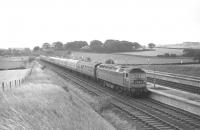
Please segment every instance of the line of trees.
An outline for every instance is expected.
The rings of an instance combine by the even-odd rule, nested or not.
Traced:
[[[102,42],[98,40],[94,40],[89,43],[91,44],[89,44],[85,41],[79,41],[67,42],[66,44],[62,44],[64,43],[57,41],[59,42],[53,42],[52,44],[48,43],[44,43],[41,48],[39,46],[35,46],[33,50],[36,51],[43,49],[41,50],[51,50],[49,49],[56,50],[67,50],[82,51],[99,52],[116,52],[129,51],[138,50],[136,49],[143,47],[138,43],[136,42],[122,41],[110,39],[108,40],[106,40],[103,44]]]

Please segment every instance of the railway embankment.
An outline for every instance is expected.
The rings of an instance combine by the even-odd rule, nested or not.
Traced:
[[[62,82],[56,77],[51,72],[44,69],[38,64],[36,64],[33,69],[31,76],[29,76],[26,82],[19,86],[14,87],[11,91],[0,92],[0,129],[31,129],[35,130],[52,129],[78,129],[87,130],[92,129],[107,130],[111,130],[115,129],[112,125],[103,118],[93,110],[91,106],[87,104],[84,100],[77,96],[74,92],[69,89],[67,85]]]
[[[173,106],[177,108],[179,108],[197,115],[200,115],[200,95],[196,94],[188,93],[190,92],[185,92],[183,91],[170,88],[159,85],[156,84],[155,88],[154,85],[152,83],[148,83],[148,88],[150,91],[151,92],[150,97],[151,98],[158,101],[168,105]]]
[[[66,79],[61,78],[60,76],[52,71],[49,71],[53,74],[54,74],[57,79],[61,82],[65,84],[65,86],[68,86],[68,90],[73,91],[76,95],[77,96],[83,100],[95,111],[105,119],[109,122],[116,128],[120,130],[140,130],[144,130],[142,124],[137,124],[127,113],[123,113],[119,110],[117,109],[113,106],[111,104],[112,97],[111,97],[106,94],[102,93],[99,95],[97,95],[91,92],[73,84],[73,81],[67,81],[66,83]],[[51,69],[47,69],[48,71]]]

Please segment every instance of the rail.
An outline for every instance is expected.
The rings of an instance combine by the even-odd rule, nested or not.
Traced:
[[[164,80],[172,82],[176,83],[183,84],[196,87],[200,88],[200,77],[189,76],[176,74],[161,72],[157,71],[153,72],[155,71],[146,71],[147,73],[147,77],[152,78],[159,79],[161,78],[162,80],[162,76],[164,79],[165,77],[170,79],[166,79]]]
[[[156,73],[154,74],[160,75],[172,77],[175,77],[179,79],[184,79],[192,81],[200,81],[200,77],[195,76],[191,76],[187,75],[176,74],[165,72],[157,71],[149,70],[145,70],[147,74],[148,73],[151,74]]]

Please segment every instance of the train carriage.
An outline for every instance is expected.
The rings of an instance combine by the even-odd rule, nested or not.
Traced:
[[[93,78],[97,77],[96,76],[96,67],[101,63],[90,62],[80,61],[78,62],[77,63],[77,71]]]
[[[44,59],[52,63],[59,63],[59,58],[55,57],[47,57],[49,58]]]
[[[80,62],[77,60],[71,59],[67,59],[55,57],[51,57],[41,56],[41,60],[42,59],[51,63],[59,65],[72,70],[76,71],[77,67],[77,62]]]
[[[74,70],[72,71],[77,71],[77,64],[79,61],[80,60],[68,59],[63,59],[63,65],[69,69]]]

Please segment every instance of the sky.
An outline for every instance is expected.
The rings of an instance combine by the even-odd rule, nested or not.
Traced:
[[[0,48],[11,48],[15,47],[20,48],[27,47],[32,48],[37,45],[41,46],[44,42],[52,43],[58,41],[60,41],[64,43],[77,40],[84,40],[88,42],[92,40],[100,40],[103,42],[108,39],[126,40],[128,41],[137,42],[143,45],[147,45],[149,43],[162,44],[160,45],[181,43],[187,41],[200,42],[200,0],[0,0]]]

